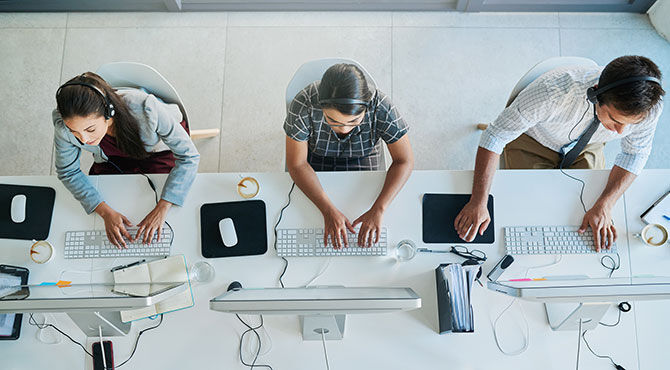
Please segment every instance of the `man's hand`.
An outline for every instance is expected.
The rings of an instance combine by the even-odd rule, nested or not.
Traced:
[[[470,243],[475,237],[478,231],[481,236],[487,228],[491,220],[487,207],[487,200],[486,196],[483,203],[471,200],[468,202],[457,216],[454,222],[454,226],[460,238]]]
[[[609,250],[617,238],[617,233],[611,218],[611,209],[598,203],[584,215],[584,217],[580,228],[577,232],[584,233],[588,227],[591,227],[593,233],[595,246],[598,253],[601,249],[605,249]]]
[[[346,229],[355,234],[354,228],[346,217],[338,209],[334,207],[323,213],[324,221],[324,246],[328,246],[328,237],[330,236],[331,244],[336,249],[341,249],[343,246],[348,248],[348,242]]]
[[[374,207],[373,207],[354,221],[352,225],[354,227],[360,223],[361,225],[358,235],[358,245],[361,247],[371,247],[373,243],[378,243],[382,227],[383,211]]]

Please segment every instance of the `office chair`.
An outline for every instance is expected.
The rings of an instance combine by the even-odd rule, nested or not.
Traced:
[[[187,124],[189,123],[186,111],[182,100],[175,88],[168,81],[168,80],[152,67],[141,63],[133,62],[114,62],[101,65],[96,72],[100,76],[113,87],[117,88],[126,87],[141,87],[145,89],[150,93],[160,98],[167,103],[177,104]],[[212,129],[190,130],[190,135],[192,139],[198,139],[214,137],[220,134],[220,129]]]
[[[309,61],[303,64],[297,69],[287,86],[285,98],[286,102],[286,108],[287,112],[290,105],[295,96],[304,88],[311,83],[321,79],[326,70],[330,67],[336,64],[344,63],[356,65],[365,75],[367,79],[377,86],[377,84],[373,78],[364,67],[354,60],[342,58],[328,58]],[[392,160],[385,142],[382,146],[383,154],[380,158],[380,167],[388,169]]]
[[[597,66],[596,62],[590,59],[581,57],[551,57],[537,64],[533,67],[520,79],[511,92],[505,107],[509,107],[522,90],[544,73],[556,68],[566,66],[575,66],[592,67]],[[484,123],[479,123],[476,127],[480,130],[487,130],[488,124]]]

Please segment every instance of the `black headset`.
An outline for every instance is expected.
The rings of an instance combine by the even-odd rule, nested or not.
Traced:
[[[110,101],[108,97],[101,89],[94,85],[86,82],[73,81],[64,84],[58,88],[56,95],[58,97],[62,89],[69,86],[84,86],[96,91],[96,93],[100,95],[104,102],[103,107],[103,114],[106,121],[115,115],[115,108],[111,101]],[[79,77],[85,78],[86,76],[82,75]]]
[[[649,76],[635,76],[633,77],[626,78],[613,82],[601,87],[597,87],[593,86],[588,88],[586,93],[587,95],[587,99],[590,103],[595,104],[598,102],[598,96],[605,92],[622,85],[640,81],[647,81],[656,83],[661,86],[661,81],[657,78]]]
[[[372,99],[371,101],[365,101],[360,99],[346,98],[330,98],[332,99],[327,99],[319,100],[319,104],[323,105],[325,103],[331,104],[352,105],[363,105],[367,107],[370,107],[372,103]]]

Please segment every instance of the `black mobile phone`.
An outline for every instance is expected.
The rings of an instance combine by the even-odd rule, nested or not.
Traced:
[[[92,344],[93,364],[93,370],[110,370],[114,369],[113,353],[111,341],[103,341],[104,350],[105,356],[105,361],[103,364],[102,350],[101,352],[100,342],[96,342]]]

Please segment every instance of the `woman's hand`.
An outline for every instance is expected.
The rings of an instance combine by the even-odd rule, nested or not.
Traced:
[[[131,222],[122,214],[116,211],[103,202],[95,210],[103,219],[105,224],[105,228],[108,240],[118,248],[127,248],[125,240],[123,239],[124,237],[131,242],[133,239],[128,232],[125,227],[133,226]]]
[[[341,249],[343,246],[348,248],[348,243],[346,231],[347,229],[353,233],[355,232],[350,222],[338,209],[334,207],[323,213],[324,221],[324,246],[328,246],[328,238],[330,235],[331,242],[335,249]]]
[[[153,210],[138,224],[138,228],[135,240],[139,239],[142,234],[142,244],[149,244],[152,240],[154,235],[157,231],[156,241],[160,241],[161,234],[163,225],[168,212],[173,203],[161,199]]]
[[[383,211],[380,209],[373,207],[354,221],[353,224],[354,228],[359,222],[361,225],[358,235],[358,245],[362,247],[371,247],[373,243],[378,243],[382,225]],[[373,239],[373,231],[374,233],[374,242]]]

